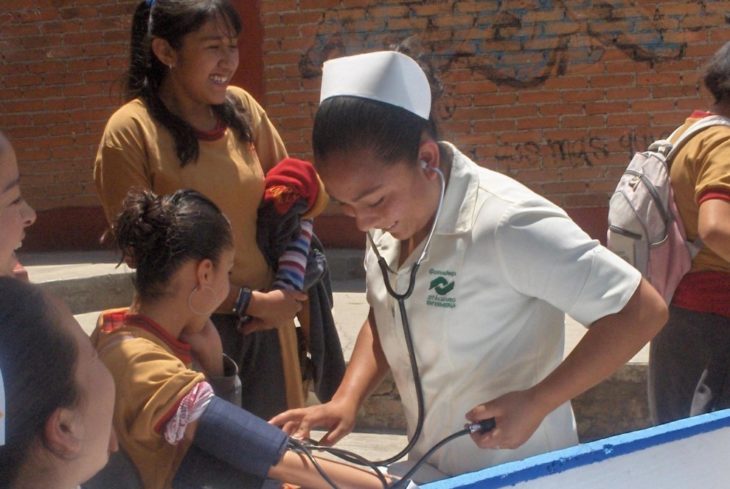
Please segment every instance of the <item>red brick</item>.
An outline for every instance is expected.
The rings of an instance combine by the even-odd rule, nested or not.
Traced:
[[[431,15],[448,15],[449,11],[450,3],[422,3],[420,4],[414,4],[412,8],[413,10],[413,14],[417,17],[423,17]]]
[[[530,91],[524,90],[519,92],[518,99],[518,103],[529,104],[541,104],[547,102],[556,102],[561,100],[561,95],[559,91],[541,89],[537,91]]]
[[[634,114],[636,113],[625,113],[623,114],[611,114],[607,115],[606,122],[607,127],[608,126],[628,127],[635,126],[641,127],[650,125],[650,115],[646,113]]]
[[[557,126],[559,119],[557,116],[544,116],[546,117],[527,118],[521,119],[517,119],[516,126],[518,130],[525,129],[549,128]]]
[[[605,117],[601,115],[586,116],[580,115],[574,116],[560,116],[560,126],[566,128],[579,128],[602,127],[605,123]]]
[[[456,11],[466,13],[478,13],[484,16],[486,16],[497,13],[497,8],[498,2],[445,2],[442,4],[428,4],[420,6],[416,6],[414,9],[417,15],[421,15],[442,14],[447,15],[449,12],[449,7],[453,6]]]
[[[577,114],[584,114],[584,104],[575,104],[560,103],[558,104],[543,104],[539,106],[539,110],[542,115],[554,115]]]
[[[477,121],[473,123],[473,130],[477,133],[485,132],[490,131],[507,131],[512,130],[516,128],[516,123],[514,120],[510,120],[498,121],[491,120],[489,121]]]
[[[509,105],[516,103],[518,95],[517,93],[487,93],[481,94],[477,93],[474,97],[473,101],[475,106],[486,106]]]
[[[668,111],[675,110],[674,104],[672,100],[662,99],[657,99],[655,100],[638,100],[632,103],[631,104],[631,110],[635,112],[639,112],[648,111],[652,112],[659,111]]]
[[[695,86],[689,86],[678,84],[673,85],[659,86],[651,87],[651,91],[654,98],[666,98],[664,97],[673,98],[695,96],[698,94],[698,88]]]
[[[613,75],[607,74],[609,75],[590,76],[590,85],[595,88],[618,87],[633,87],[637,81],[635,76],[630,74]]]
[[[605,96],[606,100],[626,100],[630,101],[650,97],[651,93],[651,89],[648,87],[633,87],[627,88],[621,87],[623,88],[607,88],[605,91]]]
[[[303,10],[327,10],[335,8],[339,6],[341,0],[298,0],[299,7]],[[281,3],[287,3],[293,6],[295,2],[278,2]],[[262,2],[267,4],[270,2]]]
[[[550,78],[545,84],[546,89],[570,90],[588,88],[588,79],[585,77],[577,75],[570,75],[566,76],[562,76]]]
[[[610,101],[612,102],[607,102],[585,103],[585,112],[590,115],[597,114],[622,113],[627,111],[630,109],[630,105],[628,102],[624,102]]]
[[[566,22],[549,22],[544,24],[544,28],[546,35],[565,35],[574,34],[579,31],[580,27],[577,23],[570,21]]]
[[[682,2],[674,4],[669,2],[659,7],[659,11],[666,16],[678,15],[685,16],[693,15],[698,15],[702,13],[702,6],[699,4],[690,3],[686,2]]]

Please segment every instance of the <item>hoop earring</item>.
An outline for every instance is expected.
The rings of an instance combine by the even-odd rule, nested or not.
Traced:
[[[197,291],[210,291],[211,297],[215,298],[215,291],[210,286],[206,285],[199,289],[197,285],[190,293],[188,300],[188,306],[190,311],[194,314],[200,316],[208,316],[212,313],[201,312],[194,307],[193,302],[193,294]]]

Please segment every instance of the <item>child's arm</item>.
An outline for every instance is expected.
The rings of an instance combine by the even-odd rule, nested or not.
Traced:
[[[196,333],[189,334],[183,331],[180,339],[190,345],[192,354],[200,369],[206,376],[208,381],[216,395],[238,406],[241,406],[241,393],[242,387],[238,372],[238,367],[234,361],[223,353],[220,335],[212,322],[208,320],[202,330]]]
[[[208,378],[220,377],[224,375],[224,366],[222,342],[219,333],[209,318],[201,331],[194,333],[190,333],[183,331],[180,336],[181,341],[188,343],[191,347],[191,351],[194,358],[200,366],[202,371]]]
[[[187,425],[184,438],[199,449],[239,472],[263,478],[267,477],[295,484],[307,489],[331,489],[330,485],[324,480],[308,458],[287,448],[288,436],[278,428],[244,410],[233,405],[215,396],[210,402],[199,419]],[[322,468],[337,485],[342,488],[382,489],[382,484],[375,474],[342,463],[316,458]]]

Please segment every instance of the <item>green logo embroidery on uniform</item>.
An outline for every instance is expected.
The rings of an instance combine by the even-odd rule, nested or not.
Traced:
[[[443,296],[447,294],[453,289],[455,284],[453,281],[451,282],[444,278],[439,276],[431,281],[429,288],[429,290],[435,289],[436,293]]]
[[[455,280],[456,272],[448,270],[439,270],[431,268],[428,273],[435,276],[431,281],[429,285],[429,291],[436,292],[428,294],[426,301],[426,305],[435,307],[446,308],[456,308],[456,297],[449,297],[455,286]]]

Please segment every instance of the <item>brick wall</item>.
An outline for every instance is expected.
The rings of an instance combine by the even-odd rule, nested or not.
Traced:
[[[8,135],[16,151],[20,169],[23,194],[38,212],[38,221],[28,232],[25,249],[85,249],[99,247],[98,240],[105,226],[92,179],[92,167],[101,134],[107,119],[123,102],[124,75],[128,65],[128,46],[132,15],[140,0],[3,0],[0,4],[0,129]],[[234,82],[247,87],[256,97],[263,97],[261,42],[262,30],[255,2],[232,0],[243,17],[246,35],[241,38],[241,64]]]
[[[668,134],[693,108],[705,108],[709,102],[699,79],[702,65],[717,48],[730,39],[726,1],[624,1],[586,2],[553,0],[421,2],[373,2],[362,0],[324,1],[306,0],[294,1],[262,1],[263,22],[267,29],[264,44],[268,110],[281,129],[291,151],[308,154],[310,118],[316,108],[322,61],[331,57],[385,48],[402,42],[425,62],[444,89],[437,104],[443,135],[482,164],[509,174],[568,209],[595,236],[604,236],[606,202],[631,154],[655,138]]]
[[[730,40],[726,1],[623,1],[583,2],[564,0],[374,2],[362,0],[262,0],[258,2],[234,0],[248,24],[243,40],[242,69],[236,81],[259,95],[292,153],[309,158],[311,119],[317,105],[321,62],[330,57],[378,49],[405,42],[413,54],[420,55],[444,89],[437,104],[443,135],[483,164],[511,175],[567,208],[596,237],[604,233],[606,200],[631,153],[676,126],[691,109],[706,107],[709,100],[700,87],[700,67],[723,42]],[[42,212],[26,243],[40,247],[93,247],[102,222],[91,178],[91,167],[104,121],[121,102],[117,84],[126,68],[129,25],[136,1],[122,0],[3,0],[0,10],[0,128],[8,133],[18,152],[24,192],[31,203]],[[360,244],[360,240],[341,239],[346,232],[326,232],[332,244]],[[328,222],[342,225],[332,208]],[[257,30],[257,7],[265,31]]]
[[[118,92],[112,92],[112,84],[120,79],[127,64],[128,34],[134,3],[107,0],[39,1],[4,0],[0,9],[0,128],[7,133],[15,148],[21,167],[23,190],[28,200],[40,210],[69,206],[98,206],[90,176],[90,167],[105,120],[121,100]]]

